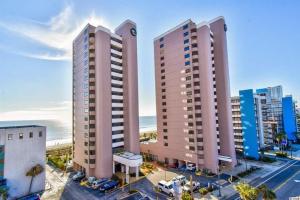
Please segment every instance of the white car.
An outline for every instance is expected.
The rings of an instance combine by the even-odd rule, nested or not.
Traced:
[[[91,186],[93,183],[93,182],[97,180],[96,177],[88,177],[88,182]]]
[[[186,170],[192,171],[195,171],[196,169],[196,165],[191,163],[189,163],[188,165],[187,163]]]
[[[158,182],[158,190],[161,192],[163,192],[167,194],[171,197],[173,197],[175,194],[175,192],[173,188],[173,182],[171,181],[167,182],[163,180],[162,180]]]
[[[191,192],[191,190],[192,188],[192,191],[196,191],[196,190],[200,189],[200,183],[195,181],[192,182],[192,186],[191,187],[191,182],[190,181],[186,183],[183,187],[183,191],[187,192]]]
[[[182,175],[180,175],[175,177],[171,180],[175,182],[175,181],[179,181],[180,185],[184,185],[187,181],[186,177]]]

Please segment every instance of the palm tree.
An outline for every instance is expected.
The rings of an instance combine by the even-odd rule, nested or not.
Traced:
[[[253,187],[246,183],[240,183],[235,186],[234,185],[235,190],[239,193],[241,199],[244,200],[256,200],[258,197],[258,190],[254,187]]]
[[[276,198],[276,194],[271,190],[264,184],[258,187],[259,192],[263,195],[262,196],[263,200],[275,200]]]
[[[192,195],[187,192],[183,192],[181,199],[184,200],[193,200],[193,199]]]
[[[8,195],[8,189],[6,188],[0,188],[0,195],[2,200],[6,200]]]
[[[31,189],[33,180],[35,176],[39,175],[40,174],[44,171],[43,167],[39,164],[38,164],[34,166],[26,173],[26,176],[30,176],[31,178],[29,189],[28,194],[30,194]]]
[[[281,151],[283,152],[282,140],[283,142],[286,138],[286,134],[283,132],[279,132],[281,133],[277,133],[275,136],[276,139],[279,145]]]

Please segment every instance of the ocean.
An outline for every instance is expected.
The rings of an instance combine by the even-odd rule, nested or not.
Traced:
[[[70,124],[66,124],[59,121],[51,120],[27,120],[25,121],[0,121],[0,127],[10,126],[31,125],[39,125],[46,126],[47,128],[47,146],[51,146],[57,144],[59,144],[70,143],[72,139],[72,128]],[[157,129],[156,124],[156,116],[141,116],[143,117],[139,117],[139,120],[140,132],[153,131]]]

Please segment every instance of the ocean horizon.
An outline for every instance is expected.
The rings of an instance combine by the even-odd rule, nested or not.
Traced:
[[[19,121],[0,121],[0,127],[13,126],[33,125],[37,125],[46,126],[47,128],[47,146],[52,146],[57,144],[61,144],[70,143],[72,140],[72,126],[71,124],[63,123],[59,121],[53,120],[21,120]],[[140,132],[154,131],[157,129],[156,124],[156,116],[140,116],[139,119],[139,126]]]

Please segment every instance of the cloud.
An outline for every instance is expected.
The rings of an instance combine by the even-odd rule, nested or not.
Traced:
[[[64,101],[66,102],[54,103],[46,107],[39,107],[21,110],[17,110],[5,112],[1,112],[0,115],[0,121],[9,121],[30,120],[54,120],[59,121],[65,124],[71,125],[72,115],[72,102],[70,101]]]
[[[48,48],[49,49],[45,52],[34,53],[26,51],[16,51],[16,53],[24,56],[38,59],[49,60],[70,60],[72,55],[72,42],[78,33],[79,34],[83,27],[88,23],[96,26],[100,25],[104,26],[109,27],[109,25],[103,18],[96,15],[94,11],[90,12],[91,14],[87,16],[80,16],[76,13],[71,5],[67,5],[63,10],[56,15],[52,17],[46,22],[27,20],[8,22],[0,21],[0,27],[5,29],[16,34],[16,35],[24,37],[36,42]]]

